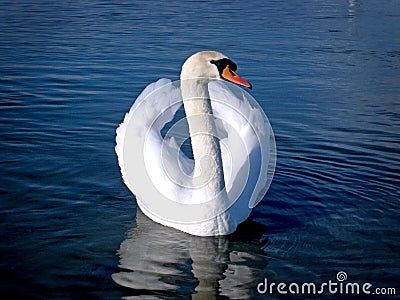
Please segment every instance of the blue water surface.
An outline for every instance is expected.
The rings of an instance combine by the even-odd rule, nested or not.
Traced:
[[[117,299],[121,298],[174,299],[190,298],[197,299],[244,299],[282,296],[275,289],[271,295],[260,294],[256,286],[262,282],[337,282],[336,274],[341,271],[347,274],[347,282],[372,283],[371,293],[377,288],[395,288],[400,295],[400,233],[400,2],[396,0],[370,1],[170,1],[163,3],[156,1],[10,1],[0,0],[0,146],[1,276],[0,295],[5,299]],[[162,77],[178,80],[181,65],[188,56],[200,50],[218,50],[237,62],[239,73],[253,84],[252,94],[264,109],[275,132],[278,157],[274,180],[265,198],[253,211],[251,220],[230,237],[198,238],[155,224],[140,213],[133,196],[123,184],[114,150],[115,130],[139,93],[146,85]]]

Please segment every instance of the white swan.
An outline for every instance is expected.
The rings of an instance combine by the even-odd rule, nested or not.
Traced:
[[[193,235],[206,236],[225,235],[234,232],[239,224],[247,219],[252,209],[264,196],[271,182],[275,168],[276,154],[275,142],[272,130],[264,113],[256,101],[246,92],[228,81],[250,88],[250,84],[236,74],[236,65],[223,54],[213,51],[203,51],[190,56],[183,65],[179,82],[163,79],[151,84],[141,93],[117,130],[116,151],[124,182],[135,195],[138,205],[144,214],[158,223],[178,229]],[[191,138],[193,160],[188,158],[180,149],[184,141]],[[182,102],[186,117],[177,120]],[[167,131],[165,125],[174,119],[176,123]]]

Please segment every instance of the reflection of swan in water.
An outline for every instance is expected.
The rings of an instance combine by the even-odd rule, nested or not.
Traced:
[[[171,228],[164,227],[148,219],[138,209],[137,216],[137,226],[129,231],[126,240],[122,242],[119,251],[121,272],[113,274],[112,278],[118,284],[132,289],[132,295],[144,295],[184,297],[193,294],[192,299],[211,299],[221,296],[225,296],[230,298],[245,299],[257,294],[257,284],[263,280],[264,269],[267,264],[267,258],[265,253],[262,249],[261,237],[265,231],[265,226],[252,221],[247,221],[239,227],[236,233],[230,236],[208,237],[196,237]]]

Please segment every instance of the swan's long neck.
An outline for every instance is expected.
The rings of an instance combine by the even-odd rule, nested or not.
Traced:
[[[210,200],[218,195],[225,194],[224,174],[223,170],[221,152],[219,141],[217,137],[217,133],[208,90],[208,79],[189,79],[181,81],[181,85],[184,107],[188,123],[191,140],[193,155],[195,163],[193,185],[195,189],[194,194],[200,195],[209,199],[196,199],[202,201]]]

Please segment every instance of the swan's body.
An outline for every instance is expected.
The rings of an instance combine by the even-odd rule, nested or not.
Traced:
[[[272,179],[275,162],[275,146],[272,132],[269,123],[261,109],[249,95],[239,88],[219,79],[225,79],[247,87],[252,86],[236,74],[236,65],[219,52],[206,51],[198,53],[190,57],[182,67],[180,87],[165,78],[149,85],[138,98],[117,131],[117,143],[116,150],[125,183],[136,196],[139,207],[148,217],[161,224],[173,227],[188,233],[202,236],[225,235],[234,232],[237,225],[247,219],[252,209],[264,196]],[[179,140],[181,120],[163,137],[160,133],[165,124],[172,120],[183,102],[189,132]],[[190,135],[194,161],[190,159],[179,150],[181,142]]]

